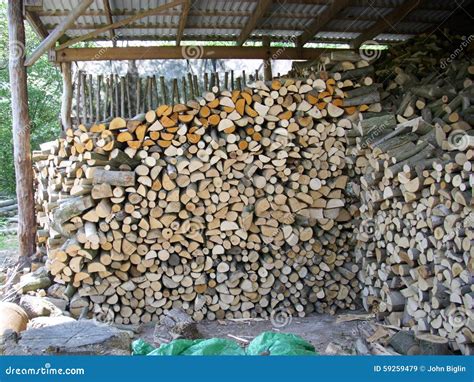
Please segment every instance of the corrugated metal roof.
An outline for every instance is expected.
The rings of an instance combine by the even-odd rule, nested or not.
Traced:
[[[257,0],[190,0],[190,9],[183,33],[183,40],[236,40],[257,10]],[[260,40],[266,36],[280,41],[293,36],[300,36],[311,26],[318,17],[330,11],[329,1],[319,0],[275,0],[260,18],[250,35],[248,40]],[[353,5],[345,8],[312,37],[309,42],[339,41],[348,42],[373,27],[375,23],[386,18],[396,7],[403,6],[404,0],[353,0]],[[388,25],[382,35],[370,37],[382,41],[397,41],[434,28],[444,21],[459,7],[460,1],[431,0],[412,12],[402,21]],[[178,4],[172,9],[168,9],[159,14],[145,17],[116,30],[119,39],[168,40],[176,40],[183,6]],[[108,23],[103,0],[96,0],[65,34],[71,38],[85,34]],[[139,12],[152,9],[170,2],[170,0],[109,0],[113,22],[123,20]],[[38,13],[39,20],[50,30],[60,23],[72,9],[78,6],[80,0],[43,0],[43,11]],[[107,33],[102,33],[93,40],[106,40],[111,36]],[[462,7],[472,4],[474,0],[464,0]]]

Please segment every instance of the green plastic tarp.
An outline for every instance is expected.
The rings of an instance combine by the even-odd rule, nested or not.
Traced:
[[[150,344],[140,339],[133,342],[132,349],[134,355],[207,355],[227,355],[231,356],[240,355],[316,355],[318,354],[312,345],[300,337],[296,335],[285,333],[265,332],[256,337],[245,350],[237,343],[231,340],[218,338],[192,340],[178,339],[163,345],[156,349]]]
[[[317,354],[313,345],[312,345],[299,336],[293,334],[270,332],[264,332],[254,339],[248,346],[246,350],[246,355],[283,355],[287,356],[292,355],[315,355]]]
[[[210,339],[191,340],[179,339],[173,341],[168,344],[161,345],[160,347],[148,354],[149,355],[203,355],[207,356],[212,355],[245,355],[244,350],[235,342],[230,340],[218,338],[214,338]]]

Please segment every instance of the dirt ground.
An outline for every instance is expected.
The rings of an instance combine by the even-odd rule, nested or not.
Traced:
[[[198,324],[199,330],[203,338],[208,338],[217,337],[237,340],[241,345],[246,345],[245,340],[249,342],[263,332],[268,331],[272,331],[296,334],[313,344],[319,353],[324,354],[328,346],[331,342],[342,348],[343,351],[350,354],[355,352],[355,342],[360,336],[358,328],[362,325],[368,325],[368,321],[353,321],[336,323],[337,316],[333,316],[322,314],[315,314],[303,318],[293,317],[287,326],[279,328],[273,326],[271,320],[260,320],[232,321],[228,320],[222,321],[203,321]],[[154,324],[147,324],[137,336],[151,343],[154,343],[153,338],[154,328]],[[239,342],[238,338],[244,340]],[[353,314],[358,312],[349,312]]]

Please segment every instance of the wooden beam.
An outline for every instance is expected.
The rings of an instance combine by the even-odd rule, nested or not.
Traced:
[[[25,17],[30,24],[33,28],[38,36],[39,36],[43,39],[46,39],[49,33],[46,26],[42,23],[40,19],[36,13],[28,10],[25,10]]]
[[[320,31],[334,18],[346,7],[350,5],[351,0],[333,0],[325,9],[322,13],[318,15],[298,39],[298,46],[302,47],[316,35]]]
[[[89,7],[93,2],[93,0],[83,0],[80,4],[72,10],[70,14],[45,38],[26,60],[25,65],[30,66],[34,64],[41,56],[43,54],[54,46],[54,45],[58,40],[75,21],[79,17],[83,11]]]
[[[272,62],[271,58],[266,58],[268,59],[263,60],[264,80],[267,81],[271,81],[273,77],[272,74]],[[264,38],[263,42],[263,46],[268,49],[270,48],[270,39],[268,38]]]
[[[252,15],[249,19],[246,25],[241,32],[241,33],[237,40],[237,45],[242,46],[243,44],[249,37],[259,21],[263,16],[267,12],[271,6],[272,2],[271,0],[258,0],[256,8]]]
[[[71,119],[73,90],[72,83],[71,62],[61,63],[61,68],[63,80],[62,105],[61,103],[61,120],[63,132],[72,127],[72,123]]]
[[[109,0],[103,0],[103,5],[106,16],[107,22],[109,25],[114,23],[113,22],[112,15],[111,11],[110,4]],[[111,29],[109,32],[109,36],[112,42],[113,42],[113,46],[116,46],[115,35],[114,29]]]
[[[180,18],[179,23],[176,40],[176,45],[179,46],[181,42],[186,25],[189,12],[190,8],[190,0],[186,0],[183,4],[182,8],[182,12]]]
[[[396,33],[395,25],[404,19],[407,15],[415,10],[422,5],[424,0],[406,0],[403,4],[393,9],[388,15],[383,17],[365,32],[360,34],[357,38],[353,40],[351,44],[355,48],[359,48],[364,42],[369,41],[373,39],[378,35],[388,29],[392,30],[393,29]]]
[[[177,6],[183,3],[184,0],[177,0],[172,2],[164,4],[156,8],[155,8],[135,14],[135,15],[98,29],[86,34],[70,40],[56,47],[56,50],[60,50],[68,47],[79,42],[85,41],[96,36],[108,31],[112,29],[116,29],[122,27],[142,18],[149,16],[158,14],[164,10]]]
[[[24,63],[25,35],[23,15],[23,0],[8,0],[8,20],[9,46],[17,48],[10,50],[16,54],[9,54],[9,73],[11,98],[13,145],[14,149],[14,163],[16,178],[16,192],[18,203],[18,228],[19,254],[24,261],[36,251],[36,230],[32,164],[30,138],[30,121],[28,113],[27,72]]]
[[[42,11],[43,9],[43,0],[23,0],[23,7],[25,11],[29,11],[33,12]]]
[[[182,47],[170,46],[146,46],[148,47],[104,48],[69,48],[56,52],[56,56],[52,59],[57,62],[88,61],[119,60],[163,59],[183,59]],[[198,46],[199,54],[196,55],[198,59],[264,59],[281,60],[314,59],[318,58],[321,53],[331,51],[331,49],[315,48],[306,48],[250,47],[222,46]],[[342,49],[333,49],[339,51]]]

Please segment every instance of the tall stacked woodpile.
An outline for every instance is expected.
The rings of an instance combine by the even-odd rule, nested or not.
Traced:
[[[362,69],[356,68],[304,80],[283,79],[266,84],[260,81],[244,90],[219,91],[217,87],[184,104],[164,105],[128,120],[116,118],[108,122],[83,125],[67,132],[64,138],[45,144],[33,155],[37,177],[38,239],[47,253],[49,270],[69,301],[69,309],[75,316],[91,314],[124,324],[156,320],[165,310],[182,307],[195,319],[211,319],[279,316],[304,315],[315,310],[333,312],[339,308],[355,308],[360,289],[356,275],[358,268],[351,256],[351,215],[346,206],[344,191],[348,180],[345,170],[345,133],[352,125],[348,117],[371,106],[357,96],[356,83],[351,79]],[[361,70],[373,72],[372,66]]]
[[[449,54],[449,50],[442,50],[433,39],[424,42],[424,48],[419,50],[420,40],[416,40],[389,51],[389,61],[381,61],[378,79],[385,80],[382,95],[383,112],[365,115],[351,135],[357,146],[354,172],[360,175],[361,222],[357,229],[359,243],[356,254],[361,271],[358,275],[363,286],[362,297],[365,308],[376,312],[390,324],[399,327],[411,329],[433,344],[433,349],[446,347],[446,343],[466,354],[472,354],[473,344],[474,318],[472,314],[474,290],[472,281],[474,252],[473,172],[474,144],[474,132],[472,126],[474,119],[474,89],[473,82],[474,68],[469,61],[460,57],[448,64],[433,57],[440,54]],[[401,51],[404,59],[394,59]]]

